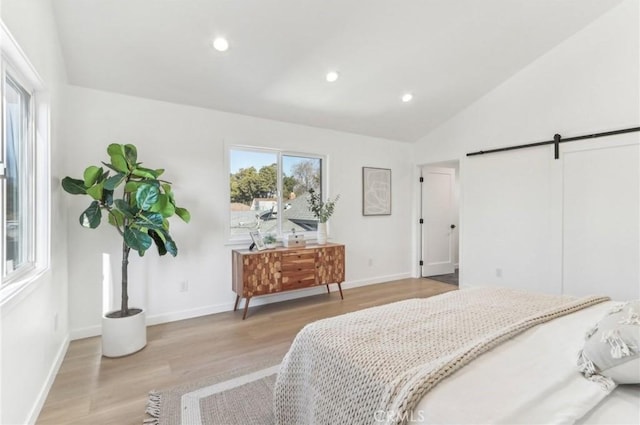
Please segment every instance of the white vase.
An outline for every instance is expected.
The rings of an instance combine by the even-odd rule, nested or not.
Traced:
[[[102,320],[102,354],[106,357],[120,357],[135,353],[145,347],[147,342],[146,335],[146,315],[143,309],[137,314],[122,318],[111,318],[107,317],[110,313],[103,315]]]
[[[327,242],[327,224],[325,221],[324,223],[320,222],[318,223],[317,232],[317,244],[322,245],[326,244]]]

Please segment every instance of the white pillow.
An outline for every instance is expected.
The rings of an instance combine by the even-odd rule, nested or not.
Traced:
[[[640,384],[640,299],[616,306],[609,314],[602,319],[587,333],[584,348],[580,351],[578,362],[579,370],[589,379],[600,382],[607,386],[612,386],[614,382],[618,384]]]

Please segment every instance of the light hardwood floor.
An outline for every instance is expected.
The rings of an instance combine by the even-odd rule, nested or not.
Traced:
[[[148,391],[176,386],[227,370],[246,366],[266,360],[278,361],[285,354],[298,331],[306,324],[316,320],[408,298],[422,298],[457,289],[456,286],[426,279],[406,279],[346,290],[342,302],[334,284],[331,293],[250,308],[247,320],[241,321],[242,311],[228,312],[148,327],[148,347],[133,355],[117,359],[103,358],[100,353],[100,339],[96,337],[72,342],[37,422],[41,425],[119,424],[142,424]]]

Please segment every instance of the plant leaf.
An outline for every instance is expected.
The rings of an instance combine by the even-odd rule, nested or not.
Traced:
[[[124,223],[124,215],[121,210],[116,209],[112,209],[108,216],[108,223],[116,227],[122,227]]]
[[[103,183],[99,183],[92,186],[87,189],[86,192],[89,195],[94,199],[98,201],[101,201],[103,197]]]
[[[110,164],[103,161],[101,161],[102,164],[108,168],[116,172],[116,173],[120,173],[120,171],[118,170]]]
[[[136,208],[131,206],[121,199],[115,199],[114,203],[117,209],[121,211],[125,217],[130,218],[134,218],[138,212]]]
[[[113,204],[113,190],[111,190],[103,189],[102,200],[103,204],[110,206]]]
[[[77,194],[86,194],[86,188],[83,181],[78,179],[74,179],[70,177],[65,177],[61,183],[64,190],[68,193],[76,195]]]
[[[159,233],[151,229],[148,232],[149,235],[153,240],[158,250],[158,254],[161,256],[165,255],[167,252],[167,250],[165,246],[165,242]]]
[[[109,190],[113,190],[122,183],[122,182],[125,178],[125,174],[121,173],[119,173],[106,179],[104,183],[104,188]]]
[[[147,234],[135,229],[130,228],[126,228],[124,232],[124,239],[126,244],[131,248],[136,250],[142,256],[147,249],[151,246],[152,242],[152,238]]]
[[[101,220],[101,210],[98,201],[93,201],[87,209],[80,215],[79,220],[80,224],[84,227],[95,229],[100,224]]]
[[[137,159],[137,149],[135,145],[130,144],[126,144],[125,146],[124,144],[124,150],[125,158],[130,168],[135,168]]]
[[[163,218],[161,214],[157,213],[147,212],[142,212],[137,218],[136,225],[153,229],[162,229],[163,222]]]
[[[130,192],[128,193],[136,192],[141,183],[137,181],[130,181],[126,183],[125,188],[125,192]]]
[[[151,207],[150,211],[159,212],[162,216],[166,217],[170,217],[175,213],[175,209],[174,205],[170,202],[169,197],[165,194],[160,194],[158,201]]]
[[[167,183],[163,184],[162,183],[162,187],[164,191],[164,192],[169,198],[169,199],[174,206],[175,206],[174,194],[172,190],[171,185]]]
[[[94,185],[103,174],[103,169],[100,167],[94,166],[90,166],[85,169],[83,176],[84,178],[84,186],[88,188]]]
[[[113,167],[116,171],[126,173],[129,171],[128,168],[126,161],[123,156],[113,156],[111,159],[111,163]]]
[[[176,207],[175,210],[176,215],[178,215],[184,222],[189,223],[191,218],[190,212],[187,209],[179,207]]]
[[[123,155],[124,157],[124,149],[123,145],[116,143],[108,144],[107,151],[110,156],[117,155]]]
[[[156,179],[157,175],[155,171],[147,168],[141,167],[135,167],[131,172],[133,175],[139,177],[149,179]]]
[[[164,235],[166,239],[165,243],[165,247],[167,251],[168,252],[174,257],[178,255],[178,250],[177,246],[174,241],[168,233],[165,233]]]
[[[162,175],[165,171],[165,169],[155,169],[154,171],[156,175],[156,178]]]
[[[111,164],[116,171],[124,173],[129,173],[129,167],[127,162],[125,158],[124,146],[120,144],[109,144],[107,151],[110,156]]]
[[[159,191],[157,187],[150,184],[144,183],[141,184],[136,192],[136,203],[138,207],[142,210],[147,211],[158,201],[159,197]]]

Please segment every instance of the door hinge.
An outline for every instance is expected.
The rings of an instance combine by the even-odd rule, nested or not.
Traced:
[[[419,178],[419,182],[422,183],[424,182],[424,178],[422,176]]]
[[[420,219],[419,220],[419,224],[424,224],[424,220],[422,218]]]
[[[419,263],[420,266],[423,266],[424,264],[423,260],[420,260]]]

